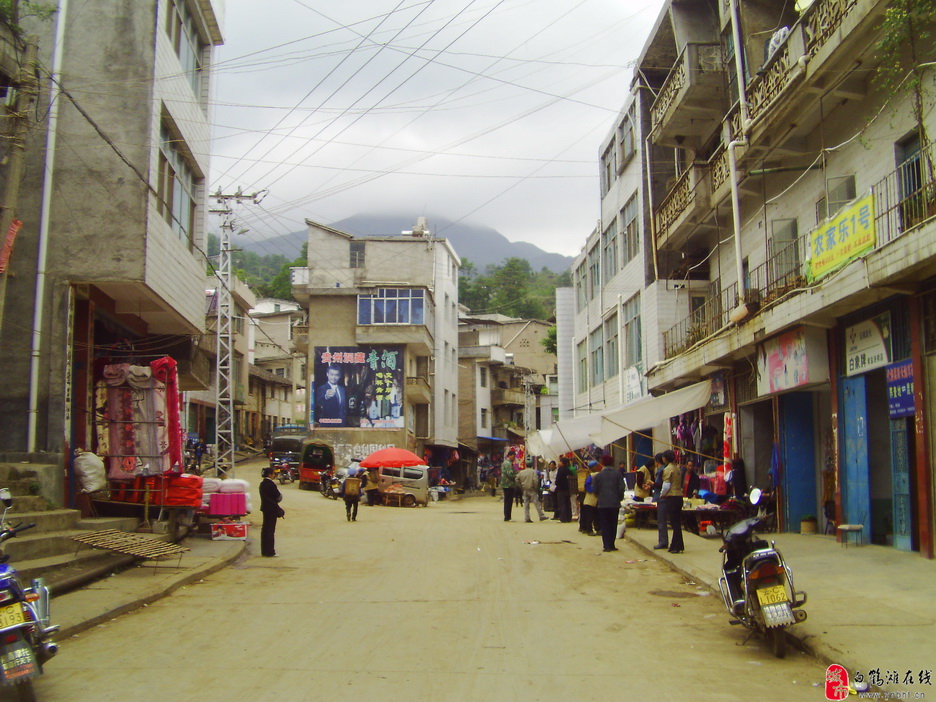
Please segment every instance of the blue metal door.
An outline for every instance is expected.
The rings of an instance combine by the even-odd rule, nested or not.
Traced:
[[[842,422],[844,430],[842,477],[842,504],[844,523],[864,525],[863,537],[866,541],[870,540],[871,528],[868,444],[867,409],[865,379],[863,375],[858,377],[842,379],[844,417]]]
[[[912,508],[910,492],[910,468],[907,420],[902,418],[891,420],[891,455],[894,523],[893,530],[894,546],[899,549],[908,551],[912,549]]]
[[[815,448],[812,394],[807,392],[788,393],[780,397],[780,425],[784,483],[786,524],[793,530],[797,530],[803,517],[809,515],[818,517],[816,493],[817,473],[815,463]]]

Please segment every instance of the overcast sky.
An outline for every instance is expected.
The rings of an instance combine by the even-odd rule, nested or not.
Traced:
[[[598,149],[623,104],[632,74],[632,67],[664,0],[274,0],[260,4],[246,0],[227,0],[224,21],[225,45],[217,50],[211,190],[270,190],[259,207],[239,208],[238,225],[251,228],[250,238],[262,239],[302,229],[305,218],[328,223],[356,214],[428,215],[492,226],[511,240],[531,242],[548,251],[576,255],[599,217]]]

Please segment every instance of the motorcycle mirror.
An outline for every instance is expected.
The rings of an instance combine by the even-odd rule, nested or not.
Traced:
[[[6,508],[10,508],[13,503],[13,499],[10,490],[7,488],[0,488],[0,499]]]
[[[759,502],[762,495],[762,491],[758,488],[753,488],[750,493],[749,498],[752,505],[757,505]]]

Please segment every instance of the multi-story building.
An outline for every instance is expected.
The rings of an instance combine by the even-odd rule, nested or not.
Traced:
[[[460,319],[458,343],[459,371],[459,442],[463,449],[465,470],[475,464],[477,458],[502,455],[506,445],[523,442],[528,432],[552,425],[552,403],[541,401],[546,397],[556,374],[556,357],[545,350],[542,343],[551,325],[544,321],[519,319],[497,314],[473,315],[464,311]]]
[[[747,484],[775,490],[781,527],[796,530],[802,517],[815,514],[830,534],[842,523],[861,524],[865,540],[933,556],[934,513],[932,445],[936,411],[927,391],[936,378],[936,233],[933,152],[928,136],[936,125],[932,112],[916,108],[933,100],[932,44],[917,56],[913,32],[932,32],[932,25],[889,24],[890,48],[882,43],[884,0],[816,0],[791,4],[761,0],[667,1],[638,62],[636,85],[655,95],[644,137],[672,157],[649,159],[656,281],[678,282],[680,318],[671,326],[661,325],[659,362],[645,368],[648,389],[658,394],[709,377],[718,405],[705,408],[706,427],[722,435],[731,455],[745,459]]]
[[[249,361],[250,329],[248,312],[256,303],[256,297],[247,285],[235,276],[231,290],[231,348],[230,369],[231,395],[233,407],[233,440],[235,446],[240,446],[246,436],[255,441],[263,437],[255,435],[256,421],[254,415],[257,401],[250,397],[249,390],[259,382],[252,375]],[[218,387],[217,367],[219,279],[210,276],[205,281],[203,296],[205,306],[204,333],[199,342],[199,349],[210,361],[210,382],[205,390],[186,392],[183,398],[185,403],[185,419],[182,424],[189,435],[201,438],[211,445],[216,443]]]
[[[269,436],[276,427],[282,424],[305,424],[305,396],[306,356],[308,349],[308,326],[305,313],[295,301],[261,298],[250,312],[248,332],[249,338],[248,362],[261,372],[254,374],[257,395],[254,399],[254,414],[248,422],[255,439]],[[263,383],[264,378],[272,382]]]
[[[340,462],[389,446],[400,446],[425,457],[431,467],[449,466],[457,444],[458,372],[458,281],[459,258],[447,240],[433,237],[422,218],[412,232],[386,237],[358,237],[308,220],[310,260],[308,268],[292,269],[292,295],[308,313],[308,420],[313,436],[331,443]]]
[[[3,282],[5,298],[0,325],[0,359],[6,368],[0,383],[0,405],[4,426],[0,447],[9,452],[47,455],[46,462],[63,464],[73,448],[95,449],[92,388],[107,362],[143,362],[165,353],[178,360],[181,388],[206,388],[208,366],[191,339],[202,331],[204,321],[205,177],[208,172],[210,75],[214,47],[222,42],[219,0],[146,0],[130,3],[113,0],[78,5],[62,1],[49,21],[23,17],[24,34],[38,35],[39,101],[28,111],[39,119],[25,145],[25,170],[14,214],[23,223]]]

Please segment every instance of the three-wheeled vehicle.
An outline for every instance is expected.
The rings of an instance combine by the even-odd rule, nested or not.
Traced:
[[[319,489],[323,473],[327,473],[334,468],[334,453],[332,447],[328,444],[317,440],[306,439],[303,443],[301,458],[299,465],[299,489]]]

